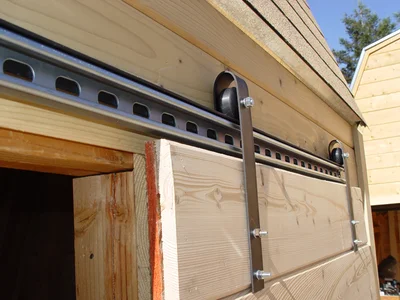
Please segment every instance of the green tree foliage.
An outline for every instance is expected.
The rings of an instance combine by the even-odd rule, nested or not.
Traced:
[[[395,22],[390,17],[381,19],[361,2],[359,2],[358,6],[351,15],[346,14],[342,21],[345,26],[348,39],[340,38],[340,43],[344,49],[342,50],[332,50],[348,83],[350,83],[354,74],[357,64],[363,48],[389,34],[395,30],[397,23],[400,23],[400,11],[394,14]]]

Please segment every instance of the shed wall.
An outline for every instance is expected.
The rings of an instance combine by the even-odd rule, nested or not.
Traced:
[[[371,200],[371,205],[391,204],[400,202],[400,33],[392,38],[379,44],[367,51],[359,73],[358,83],[354,88],[355,99],[361,110],[369,126],[364,130],[364,138],[369,185]]]

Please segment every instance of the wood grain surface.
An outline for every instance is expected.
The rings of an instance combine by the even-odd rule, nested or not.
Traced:
[[[296,55],[293,55],[291,48],[251,11],[244,2],[238,0],[224,1],[182,1],[172,0],[166,1],[154,0],[150,1],[124,0],[129,4],[177,34],[269,92],[278,98],[306,114],[314,114],[314,112],[308,111],[306,102],[313,102],[317,105],[326,103],[351,124],[360,119],[348,106],[345,101],[354,109],[358,111],[353,100],[347,97],[344,102],[327,84]],[[267,44],[260,43],[255,37],[259,32],[268,32],[271,42]],[[292,74],[298,72],[303,74],[297,77]],[[216,34],[221,31],[225,34]]]
[[[146,177],[146,167],[145,156],[134,154],[134,175],[135,197],[136,223],[137,268],[138,276],[138,299],[143,300],[149,300],[152,298],[151,281],[150,254],[148,229],[149,231],[148,222],[148,195]]]
[[[76,294],[77,300],[94,300],[137,299],[138,295],[136,261],[135,215],[134,194],[134,183],[133,172],[111,174],[86,177],[73,180],[74,214]]]
[[[246,289],[250,283],[246,217],[243,189],[242,164],[240,160],[164,140],[162,140],[152,147],[156,158],[155,179],[161,212],[161,243],[163,251],[164,293],[174,298],[189,299],[220,298]],[[266,166],[257,165],[257,180],[261,226],[269,232],[268,238],[262,240],[264,263],[264,269],[272,272],[272,279],[277,278],[349,250],[352,246],[349,215],[344,185],[318,180]],[[363,205],[359,189],[353,188],[356,216],[363,216]],[[359,228],[360,236],[366,240],[364,223],[362,219]],[[222,268],[227,276],[219,276]]]
[[[0,128],[0,166],[10,168],[29,170],[77,176],[85,176],[93,174],[114,172],[133,169],[133,155],[130,153],[67,141]]]
[[[136,153],[144,153],[144,141],[151,139],[131,132],[96,123],[57,112],[11,100],[0,97],[0,127],[13,130],[65,140],[129,152]]]
[[[307,299],[330,300],[379,300],[376,292],[377,288],[373,283],[374,279],[372,268],[373,261],[370,246],[364,246],[357,252],[350,252],[337,257],[320,264],[298,272],[298,273],[268,282],[264,290],[256,294],[252,294],[248,292],[241,297],[241,293],[228,298],[229,299],[254,300],[258,299],[267,300]]]
[[[209,108],[214,108],[212,93],[213,82],[218,74],[227,68],[228,59],[224,58],[218,60],[168,29],[147,17],[132,7],[120,1],[106,0],[74,1],[70,0],[42,1],[38,4],[31,1],[15,1],[0,0],[0,17],[15,24],[68,47],[181,95]],[[273,88],[255,84],[245,73],[239,72],[241,76],[245,76],[251,95],[255,98],[257,110],[253,112],[254,126],[313,152],[326,155],[326,146],[318,143],[318,136],[325,137],[327,133],[340,139],[352,148],[351,128],[349,124],[312,92],[297,80],[278,63],[272,61],[272,65],[266,68],[270,71],[260,73],[257,78],[274,77],[270,84]],[[281,120],[291,119],[290,124],[281,124]],[[166,3],[160,3],[166,9],[173,9]],[[304,134],[307,126],[315,129]],[[242,52],[252,51],[253,45]],[[262,51],[260,55],[264,57],[266,52]],[[257,64],[253,71],[260,69]],[[240,55],[240,61],[246,58]],[[217,11],[212,14],[218,16]]]

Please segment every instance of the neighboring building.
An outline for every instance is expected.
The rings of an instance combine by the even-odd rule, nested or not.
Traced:
[[[363,51],[351,87],[357,103],[368,125],[364,133],[364,139],[368,173],[371,205],[382,205],[400,203],[400,30],[368,46]]]
[[[368,125],[364,132],[364,139],[370,196],[370,200],[372,207],[377,256],[378,262],[390,254],[400,260],[400,254],[399,232],[400,226],[400,100],[400,30],[399,30],[364,48],[355,73],[351,87],[357,103]]]

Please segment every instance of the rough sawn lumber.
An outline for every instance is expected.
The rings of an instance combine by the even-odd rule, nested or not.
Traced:
[[[247,238],[246,211],[244,202],[242,164],[241,160],[169,141],[163,140],[146,145],[151,152],[147,152],[147,183],[156,184],[156,205],[149,206],[149,215],[159,213],[149,226],[161,231],[159,236],[152,240],[154,254],[160,260],[152,261],[152,266],[156,268],[162,267],[163,290],[165,299],[197,299],[225,297],[247,289],[250,284],[249,252]],[[262,228],[268,230],[270,236],[262,241],[264,262],[264,269],[272,272],[272,279],[288,274],[345,252],[352,248],[352,241],[346,194],[344,185],[316,179],[262,165],[257,165],[257,176],[260,216]],[[359,199],[361,195],[358,189],[353,189],[356,215],[363,216],[363,204]],[[360,222],[358,231],[362,237],[366,237],[364,222]],[[154,197],[149,197],[149,201],[154,201]]]

